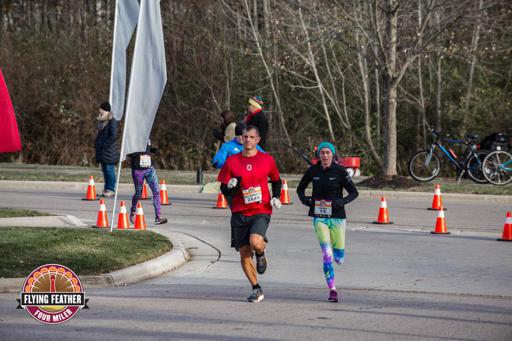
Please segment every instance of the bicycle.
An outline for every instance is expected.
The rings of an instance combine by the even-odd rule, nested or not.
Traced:
[[[465,140],[455,139],[449,139],[441,136],[440,133],[432,129],[429,129],[434,139],[429,150],[420,150],[412,156],[408,164],[408,170],[411,177],[420,182],[427,182],[436,178],[441,170],[441,160],[435,151],[437,147],[442,153],[456,169],[459,184],[462,177],[466,172],[473,181],[477,183],[487,183],[488,181],[484,176],[482,170],[483,159],[490,153],[486,150],[478,150],[477,141],[479,137],[475,134],[466,134]],[[452,150],[443,146],[441,141],[454,144],[459,144],[463,143],[467,146],[460,159]]]
[[[505,151],[500,150],[492,152],[485,157],[483,163],[482,168],[482,172],[485,178],[491,183],[499,186],[504,185],[512,181],[512,155]]]

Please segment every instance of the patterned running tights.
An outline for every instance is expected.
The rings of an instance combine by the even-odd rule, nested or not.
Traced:
[[[346,219],[332,218],[318,218],[314,217],[313,224],[316,236],[321,248],[323,256],[323,268],[327,284],[330,290],[335,289],[333,259],[337,264],[341,264],[344,262],[345,250],[345,241]]]
[[[132,176],[135,189],[135,193],[132,198],[131,213],[135,212],[137,204],[142,194],[144,179],[146,179],[146,181],[150,187],[153,195],[153,203],[155,211],[156,218],[161,218],[161,202],[159,190],[159,185],[158,178],[156,174],[155,169],[152,167],[147,169],[132,169]]]

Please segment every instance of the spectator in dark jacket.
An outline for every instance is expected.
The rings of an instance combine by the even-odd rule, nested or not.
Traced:
[[[105,102],[100,105],[97,123],[98,133],[95,142],[95,148],[96,152],[95,157],[97,162],[101,164],[105,184],[104,189],[103,196],[108,197],[112,197],[115,193],[116,178],[115,171],[115,164],[119,159],[119,151],[117,142],[119,126],[119,122],[113,118],[113,116],[109,102]]]
[[[264,149],[266,149],[266,139],[269,127],[268,121],[263,111],[263,101],[261,96],[254,96],[249,99],[248,104],[247,115],[243,121],[247,126],[251,125],[257,127],[259,131],[260,135],[260,140],[259,145]]]

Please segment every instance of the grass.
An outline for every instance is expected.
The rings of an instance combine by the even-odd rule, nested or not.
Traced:
[[[9,163],[0,163],[0,180],[43,181],[60,181],[87,182],[90,175],[94,176],[96,182],[104,182],[100,167],[58,166],[31,164]],[[418,186],[403,190],[417,192],[433,192],[434,184],[441,183],[442,193],[464,193],[479,194],[502,195],[512,195],[512,185],[500,186],[495,186],[488,184],[477,184],[465,178],[459,185],[454,178],[440,178],[428,183],[418,183]],[[157,169],[158,178],[166,180],[167,184],[177,184],[192,185],[196,184],[196,171],[165,170]],[[281,174],[282,178],[288,180],[288,187],[296,187],[301,179],[302,174]],[[131,183],[132,181],[130,168],[123,168],[121,174],[120,183]],[[214,182],[219,171],[208,171],[203,173],[205,183]],[[383,187],[379,190],[397,190]],[[376,190],[363,187],[357,187],[360,189]],[[356,177],[355,181],[357,184],[358,180]]]
[[[169,251],[173,245],[165,237],[150,231],[115,231],[111,233],[106,230],[88,229],[54,228],[20,228],[9,227],[0,229],[0,277],[10,278],[17,277],[25,277],[38,266],[49,263],[55,263],[67,266],[79,275],[92,275],[106,273],[120,269],[152,259]]]
[[[82,182],[87,182],[90,175],[93,175],[96,182],[104,182],[103,175],[100,167],[59,166],[51,165],[28,164],[10,163],[0,163],[0,180],[44,181],[59,181]],[[157,174],[160,179],[164,179],[167,183],[178,184],[185,184],[189,185],[196,184],[196,171],[188,171],[166,170],[158,169]],[[120,183],[132,183],[131,170],[128,168],[123,168],[121,172]],[[204,180],[207,182],[215,181],[218,172],[204,172]],[[116,175],[117,173],[117,165],[116,167]]]
[[[22,217],[26,217],[45,216],[49,216],[50,214],[33,210],[24,209],[2,208],[0,208],[0,218]]]

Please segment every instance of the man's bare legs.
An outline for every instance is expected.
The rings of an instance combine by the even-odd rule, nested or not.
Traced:
[[[262,236],[255,234],[250,234],[250,245],[245,245],[241,247],[239,251],[240,253],[241,265],[243,270],[252,286],[254,291],[252,295],[247,300],[254,302],[260,302],[263,298],[263,294],[259,285],[258,282],[256,267],[253,260],[253,251],[260,255],[264,252],[266,244]]]

